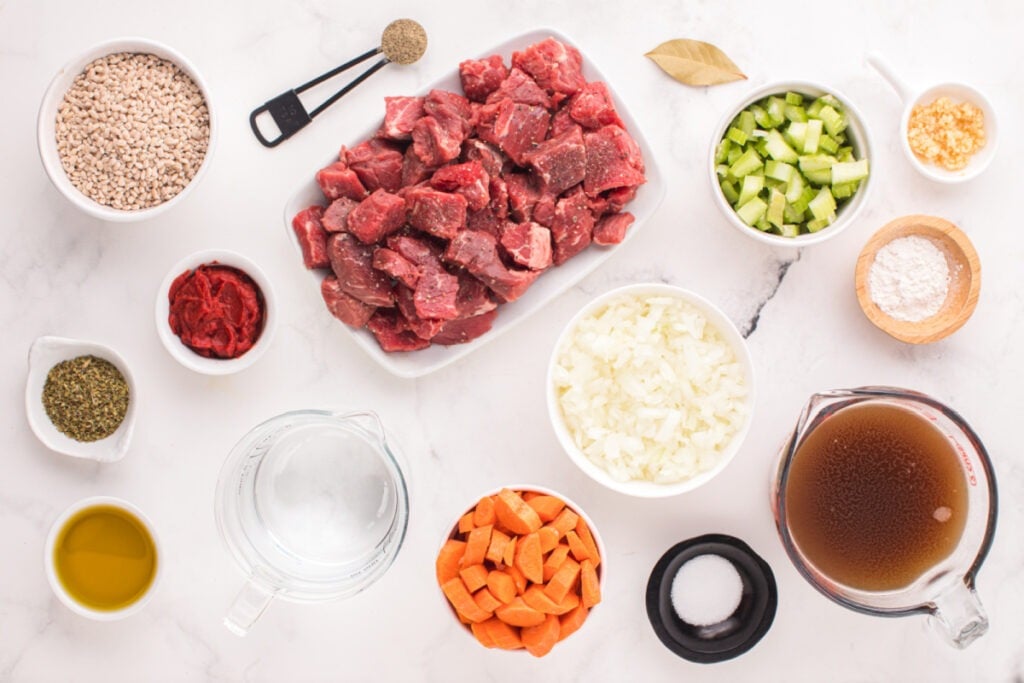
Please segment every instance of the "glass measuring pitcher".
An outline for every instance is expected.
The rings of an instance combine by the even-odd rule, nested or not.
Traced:
[[[301,602],[318,602],[342,598],[360,592],[382,576],[396,558],[406,531],[409,508],[406,484],[395,453],[377,416],[373,412],[339,413],[317,410],[286,412],[255,427],[234,447],[222,467],[216,493],[216,519],[221,536],[248,580],[224,620],[227,629],[244,636],[275,597]]]
[[[930,621],[951,644],[962,649],[986,632],[989,623],[975,590],[975,577],[991,546],[997,515],[997,490],[991,462],[978,436],[956,412],[925,394],[891,387],[865,387],[815,393],[803,410],[791,437],[782,450],[772,493],[773,512],[783,545],[796,568],[816,589],[839,604],[862,613],[880,616],[930,615]]]

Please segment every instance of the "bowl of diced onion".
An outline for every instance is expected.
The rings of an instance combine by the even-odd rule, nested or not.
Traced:
[[[711,302],[688,290],[665,284],[636,284],[615,289],[596,298],[577,313],[562,332],[549,363],[546,392],[550,419],[557,438],[572,461],[587,475],[608,488],[629,495],[648,498],[672,496],[694,490],[719,474],[738,453],[750,427],[755,399],[753,365],[745,341],[731,320]]]
[[[802,247],[831,239],[851,225],[866,202],[871,183],[873,157],[868,129],[863,117],[848,98],[834,89],[807,81],[784,81],[768,84],[749,93],[722,118],[711,141],[708,156],[709,179],[715,201],[729,224],[749,237],[775,246]]]

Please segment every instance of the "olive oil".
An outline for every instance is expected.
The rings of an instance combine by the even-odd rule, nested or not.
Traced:
[[[79,511],[66,522],[56,540],[53,559],[57,577],[63,587],[72,598],[83,606],[100,611],[115,611],[129,606],[145,595],[155,578],[158,560],[155,544],[145,525],[127,510],[111,505],[96,505]]]

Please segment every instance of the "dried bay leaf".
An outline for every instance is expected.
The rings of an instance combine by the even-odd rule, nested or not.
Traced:
[[[663,43],[645,55],[649,58],[674,79],[687,85],[696,86],[704,86],[720,84],[747,79],[746,75],[742,73],[735,63],[718,48],[710,43],[689,39],[675,39]]]

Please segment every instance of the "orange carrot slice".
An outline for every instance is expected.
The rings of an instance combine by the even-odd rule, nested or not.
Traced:
[[[542,522],[549,522],[555,519],[565,506],[563,501],[553,496],[545,495],[537,495],[527,500],[528,505],[536,511]]]
[[[588,608],[592,607],[601,601],[601,593],[599,580],[593,563],[588,559],[580,563],[580,579],[581,589],[580,591],[582,603]]]
[[[517,538],[510,538],[504,549],[501,560],[504,565],[512,565],[514,561],[514,556],[517,543]]]
[[[566,594],[573,588],[580,571],[580,564],[571,558],[567,558],[561,565],[544,588],[544,592],[556,603],[560,602],[565,599]]]
[[[545,554],[552,551],[558,544],[559,539],[557,530],[549,526],[543,526],[537,533],[540,540],[541,552]]]
[[[497,599],[503,603],[509,603],[517,596],[516,586],[513,578],[503,571],[492,571],[488,573],[487,582],[487,588]]]
[[[548,582],[567,557],[570,551],[570,547],[565,544],[559,544],[548,556],[543,567],[543,578],[544,582]]]
[[[473,598],[477,605],[483,610],[490,613],[504,604],[496,598],[487,588],[482,588],[474,594]]]
[[[494,510],[494,501],[489,497],[484,497],[478,503],[475,509],[473,517],[473,522],[475,526],[480,526],[493,525],[497,519]]]
[[[594,564],[595,568],[599,565],[601,560],[599,551],[595,540],[586,522],[580,517],[577,522],[575,529],[576,533],[587,549],[588,555]]]
[[[570,530],[575,529],[580,518],[575,512],[568,508],[564,508],[550,524],[553,527],[559,532],[559,538],[563,537]]]
[[[501,563],[504,555],[505,549],[511,539],[510,537],[497,529],[493,529],[491,536],[490,543],[486,553],[486,559],[495,564]]]
[[[467,545],[462,560],[463,566],[482,564],[484,560],[489,546],[491,534],[493,528],[490,524],[486,526],[474,528],[469,534],[467,541]]]
[[[545,495],[535,491],[523,491],[520,495],[527,502],[532,499],[540,496]]]
[[[580,605],[564,615],[560,616],[560,628],[559,641],[563,640],[576,631],[581,627],[588,615],[589,609],[581,603]]]
[[[464,541],[453,539],[449,539],[443,546],[438,555],[436,562],[436,574],[439,586],[449,580],[458,576],[460,561],[463,556],[466,545]]]
[[[502,489],[499,493],[495,505],[495,511],[498,521],[513,533],[519,535],[524,535],[536,531],[543,525],[535,510],[527,504],[518,493],[507,489]]]
[[[528,583],[526,578],[520,570],[513,565],[509,564],[503,571],[512,578],[515,585],[517,594],[521,595],[526,590]]]
[[[591,559],[588,550],[580,538],[574,530],[572,530],[566,533],[566,540],[569,546],[573,556],[578,561],[582,561],[586,559]]]
[[[442,584],[441,588],[444,593],[457,612],[472,622],[480,622],[489,618],[490,614],[479,607],[471,596],[462,580],[457,577]]]
[[[555,614],[561,615],[569,612],[581,604],[581,599],[576,591],[570,590],[566,595],[564,600],[557,604],[558,611]]]
[[[530,585],[522,596],[523,601],[529,606],[546,614],[551,614],[560,615],[572,609],[571,605],[561,609],[559,605],[544,593],[543,586],[537,585]],[[571,591],[568,595],[574,595]]]
[[[482,629],[486,630],[495,647],[508,650],[515,650],[523,647],[519,629],[508,625],[496,617],[487,620],[481,624]]]
[[[458,532],[461,534],[465,534],[471,531],[474,527],[473,520],[475,514],[471,511],[463,515],[460,519],[458,525]]]
[[[539,534],[535,532],[521,537],[517,543],[513,566],[519,569],[528,580],[535,583],[541,583],[543,579],[543,557]]]
[[[524,627],[540,625],[545,619],[545,615],[541,612],[530,607],[525,603],[521,597],[517,597],[512,602],[503,605],[497,608],[494,613],[496,617],[511,626],[517,626]],[[472,607],[477,607],[475,603]]]
[[[485,626],[490,620],[482,622],[470,624],[470,628],[473,634],[481,644],[488,648],[494,648],[496,645],[489,631]]]
[[[560,625],[559,618],[554,615],[547,615],[543,623],[539,625],[530,627],[524,627],[521,632],[521,641],[529,653],[536,657],[541,657],[547,654],[559,640],[560,632]]]
[[[475,592],[486,585],[488,571],[483,564],[476,564],[464,568],[459,571],[459,575],[466,586],[467,590],[471,593]]]

